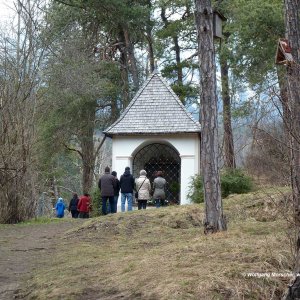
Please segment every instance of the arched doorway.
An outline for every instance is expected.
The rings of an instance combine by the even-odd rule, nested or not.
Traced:
[[[151,185],[155,177],[155,172],[159,170],[163,171],[164,177],[167,181],[166,199],[171,203],[180,204],[180,182],[181,164],[180,157],[178,151],[171,146],[161,143],[153,143],[143,147],[134,155],[133,162],[133,175],[138,178],[139,174],[139,171],[143,169],[147,170],[147,177],[151,180]]]

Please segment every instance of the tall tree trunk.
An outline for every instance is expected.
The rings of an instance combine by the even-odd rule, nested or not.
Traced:
[[[152,29],[151,28],[147,28],[146,37],[147,35],[148,47],[148,53],[150,69],[150,73],[152,73],[154,71],[155,67],[154,50],[153,44],[152,31],[151,33]]]
[[[151,73],[154,71],[155,67],[154,50],[153,43],[152,31],[153,27],[151,20],[151,13],[152,5],[151,0],[147,0],[149,1],[147,3],[149,8],[148,23],[146,27],[146,37],[148,45],[148,55],[149,59],[150,73]]]
[[[225,155],[224,163],[225,167],[232,169],[236,168],[234,149],[233,134],[232,130],[231,117],[231,104],[228,72],[229,70],[228,64],[227,62],[227,58],[221,53],[220,59],[221,71],[222,92],[223,108],[223,119],[224,135],[223,139],[224,149],[224,157]]]
[[[183,71],[181,63],[181,56],[180,58],[181,50],[180,48],[178,36],[174,33],[172,37],[174,45],[175,56],[177,72],[177,83],[178,85],[182,85],[183,83]],[[166,16],[166,10],[164,6],[161,9],[161,18],[164,23],[164,27],[166,28],[169,26],[169,22]],[[180,100],[183,101],[184,99],[184,98]]]
[[[195,0],[195,8],[196,6],[195,16],[197,32],[200,73],[200,109],[201,113],[200,120],[202,129],[201,136],[201,168],[204,184],[204,194],[206,218],[205,223],[205,233],[213,233],[222,230],[226,230],[226,222],[223,213],[221,194],[218,158],[218,133],[217,110],[216,81],[216,75],[215,56],[213,40],[213,12],[210,0]]]
[[[94,150],[94,134],[95,112],[95,106],[91,105],[87,107],[85,113],[86,121],[86,125],[82,129],[80,139],[82,158],[83,167],[82,178],[82,185],[84,193],[90,193],[93,183],[93,178],[95,161]]]
[[[94,146],[94,145],[92,141],[89,137],[85,137],[81,142],[82,151],[83,157],[83,165],[82,182],[83,192],[86,193],[90,193],[92,188],[93,180],[94,163],[93,158],[93,148],[90,148]]]
[[[139,87],[139,81],[138,72],[135,55],[134,52],[134,47],[130,38],[129,30],[128,29],[126,25],[123,26],[123,31],[124,35],[125,43],[128,55],[129,62],[128,66],[129,65],[131,72],[133,83],[135,91],[137,91]]]
[[[118,46],[120,53],[120,61],[121,69],[122,89],[122,108],[125,109],[129,103],[130,99],[129,90],[129,82],[128,75],[129,77],[128,70],[128,62],[125,44],[125,40],[124,35],[122,31],[120,31],[119,36],[119,41],[122,43]]]
[[[181,63],[181,59],[180,54],[181,50],[179,44],[178,36],[174,36],[173,38],[175,54],[177,70],[177,80],[179,85],[182,85],[183,83],[183,71]]]
[[[292,154],[293,152],[292,162],[294,174],[292,180],[293,194],[293,198],[296,211],[300,211],[300,142],[299,138],[300,126],[300,71],[299,67],[300,59],[300,55],[299,51],[300,47],[300,34],[299,11],[299,1],[291,0],[285,0],[286,36],[289,41],[290,46],[292,50],[292,54],[294,62],[287,66],[288,97],[290,101],[291,112]]]
[[[295,265],[295,272],[296,274],[300,272],[300,199],[300,141],[299,137],[300,127],[300,70],[299,66],[300,60],[300,32],[299,13],[300,5],[299,0],[284,0],[285,8],[285,18],[286,38],[288,39],[294,61],[287,65],[287,80],[288,84],[287,88],[288,92],[288,97],[291,110],[291,148],[292,158],[291,156],[292,174],[291,179],[292,187],[293,201],[295,213],[295,221],[298,232],[298,238],[296,247],[297,255]],[[296,276],[295,281],[289,289],[286,299],[296,299],[300,298],[300,277]]]

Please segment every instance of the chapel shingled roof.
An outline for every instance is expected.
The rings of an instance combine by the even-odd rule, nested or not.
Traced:
[[[179,133],[200,133],[200,126],[199,122],[195,121],[190,113],[185,108],[177,96],[165,80],[161,76],[158,72],[151,73],[151,75],[140,89],[116,122],[106,129],[104,133],[109,136],[117,135],[142,134],[156,134]]]

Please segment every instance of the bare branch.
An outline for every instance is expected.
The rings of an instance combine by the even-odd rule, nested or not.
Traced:
[[[68,191],[72,193],[74,193],[74,191],[69,188],[63,186],[59,186],[58,184],[57,188],[58,187]]]
[[[68,145],[64,143],[64,146],[67,150],[77,152],[80,156],[83,160],[83,155],[81,151],[77,149],[69,147]]]
[[[99,153],[100,150],[106,139],[106,135],[104,135],[104,138],[103,136],[102,140],[98,146],[96,150],[94,155],[94,159],[96,159],[96,157]]]
[[[86,7],[82,6],[79,5],[71,2],[67,2],[60,0],[54,0],[54,1],[59,3],[62,4],[66,5],[67,6],[78,8],[82,9],[86,9]]]

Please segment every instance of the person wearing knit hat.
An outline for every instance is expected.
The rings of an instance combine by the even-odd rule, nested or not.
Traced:
[[[121,198],[121,211],[124,212],[125,212],[125,205],[127,199],[128,205],[128,211],[132,211],[133,194],[134,184],[134,179],[130,172],[130,167],[126,167],[123,176],[122,174],[120,178]]]
[[[150,198],[150,193],[151,187],[150,180],[146,177],[147,173],[145,170],[141,170],[140,173],[140,177],[135,180],[136,188],[137,199],[138,205],[138,210],[142,209],[146,209],[147,203],[147,202]]]

